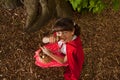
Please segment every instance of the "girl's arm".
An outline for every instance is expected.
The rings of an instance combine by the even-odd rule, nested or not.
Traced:
[[[42,51],[47,55],[56,61],[63,64],[63,63],[67,62],[67,56],[63,57],[58,57],[60,56],[55,55],[48,50],[47,48],[43,47],[41,47]]]

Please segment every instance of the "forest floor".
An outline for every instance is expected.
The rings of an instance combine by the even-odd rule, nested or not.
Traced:
[[[64,67],[53,68],[49,68],[45,69],[38,67],[34,64],[35,61],[34,56],[34,52],[40,47],[38,46],[41,41],[42,31],[46,31],[44,30],[40,30],[34,33],[26,34],[23,29],[25,24],[26,14],[25,9],[20,7],[14,10],[8,10],[0,8],[0,80],[61,80],[65,79],[63,77]],[[80,80],[120,80],[120,11],[116,12],[115,13],[112,9],[108,9],[99,14],[93,14],[89,13],[79,14],[75,14],[74,18],[76,23],[78,23],[81,28],[81,35],[80,35],[82,40],[85,57],[85,62],[83,66],[83,70],[82,71]],[[53,21],[55,20],[51,20],[49,24],[45,26],[45,29],[50,29],[51,26]]]

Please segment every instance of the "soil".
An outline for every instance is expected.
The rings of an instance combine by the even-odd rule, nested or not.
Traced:
[[[41,41],[42,33],[50,29],[52,24],[55,20],[51,20],[48,25],[45,26],[39,30],[33,33],[26,33],[24,32],[24,28],[26,17],[26,13],[24,7],[20,7],[14,10],[8,10],[1,8],[0,9],[0,80],[64,80],[63,76],[64,68],[65,67],[49,68],[45,69],[39,67],[34,64],[35,60],[34,57],[34,53],[39,47],[39,43],[41,43]],[[81,75],[80,80],[119,80],[120,78],[120,27],[120,11],[115,12],[111,9],[106,9],[106,10],[99,14],[94,14],[86,12],[82,14],[74,13],[75,14],[74,19],[77,24],[81,27],[81,35],[80,35],[82,40],[85,57],[85,61],[83,67],[83,69]]]

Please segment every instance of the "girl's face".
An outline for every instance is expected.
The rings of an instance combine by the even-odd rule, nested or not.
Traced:
[[[66,42],[68,42],[72,40],[74,34],[74,30],[72,31],[60,31],[56,32],[56,34],[59,38],[60,36],[60,39]]]

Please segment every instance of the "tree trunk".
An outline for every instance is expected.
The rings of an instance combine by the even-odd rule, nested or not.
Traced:
[[[26,32],[34,32],[38,30],[40,30],[40,28],[46,25],[52,18],[65,17],[72,18],[73,14],[72,8],[69,3],[65,0],[24,0],[24,3],[23,3],[26,9],[27,15],[27,17],[25,27],[24,27]],[[8,8],[13,9],[20,5],[21,3],[20,1],[22,0],[2,0],[3,3],[4,1],[3,5]]]
[[[39,2],[41,6],[42,10],[41,8],[41,14],[38,15],[38,18],[34,19],[37,21],[33,22],[33,25],[27,26],[26,32],[34,32],[38,30],[40,30],[41,27],[46,25],[49,21],[50,20],[53,18],[64,17],[72,18],[73,14],[72,8],[69,3],[64,0],[39,0]],[[31,13],[29,11],[26,13]],[[32,19],[32,17],[29,18]],[[30,7],[25,7],[28,8]],[[30,21],[26,22],[27,23]]]

